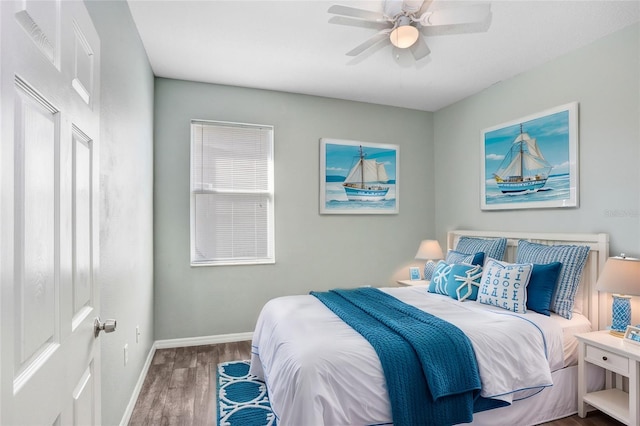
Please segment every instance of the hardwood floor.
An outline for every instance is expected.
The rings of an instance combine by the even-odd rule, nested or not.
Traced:
[[[160,349],[156,351],[131,417],[129,425],[141,426],[182,425],[186,426],[195,425],[216,425],[216,404],[214,380],[211,373],[218,363],[235,360],[250,359],[251,341],[180,348]]]
[[[142,426],[181,425],[185,426],[198,425],[216,425],[215,377],[211,376],[212,369],[219,363],[228,361],[250,359],[251,341],[240,342],[180,348],[158,349],[155,354],[130,420],[129,425]],[[623,424],[595,410],[583,420],[576,415],[544,424],[544,426],[619,426]]]

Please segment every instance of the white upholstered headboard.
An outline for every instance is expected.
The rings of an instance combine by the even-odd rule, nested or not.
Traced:
[[[593,330],[604,329],[610,323],[611,313],[611,296],[606,293],[600,293],[595,290],[597,279],[609,255],[609,235],[604,233],[590,234],[511,232],[460,230],[456,230],[447,232],[447,249],[454,249],[461,236],[465,236],[481,238],[496,238],[500,237],[507,238],[507,248],[504,260],[510,262],[515,261],[517,245],[519,240],[525,240],[536,243],[551,245],[559,244],[588,246],[590,250],[588,258],[585,265],[576,299],[576,306],[581,307],[581,312],[591,321]]]

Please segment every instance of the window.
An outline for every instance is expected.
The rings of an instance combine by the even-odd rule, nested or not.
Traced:
[[[274,200],[273,167],[273,126],[256,125],[196,120],[191,121],[191,265],[225,265],[274,263]]]

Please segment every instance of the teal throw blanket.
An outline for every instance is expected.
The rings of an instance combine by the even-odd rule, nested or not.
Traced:
[[[450,425],[472,421],[475,401],[479,395],[481,383],[474,351],[469,340],[461,330],[446,321],[425,312],[375,288],[360,288],[351,290],[332,290],[328,292],[310,292],[339,317],[366,338],[375,349],[382,364],[392,409],[394,426],[433,425]],[[485,406],[486,400],[481,403],[481,410],[492,407]]]

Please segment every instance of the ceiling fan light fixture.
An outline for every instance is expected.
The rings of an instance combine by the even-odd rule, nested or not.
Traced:
[[[419,32],[417,28],[411,24],[410,18],[403,16],[398,19],[398,24],[391,32],[389,37],[392,44],[398,48],[405,49],[403,48],[408,48],[414,44],[418,40]]]

